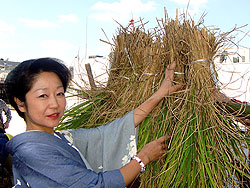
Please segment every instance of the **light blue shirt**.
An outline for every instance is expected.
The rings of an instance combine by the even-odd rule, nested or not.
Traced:
[[[56,136],[44,132],[36,131],[31,131],[20,134],[12,138],[7,144],[7,148],[12,155],[13,170],[15,187],[30,187],[34,188],[47,187],[70,187],[74,188],[85,187],[92,187],[99,188],[103,187],[118,188],[125,187],[125,183],[122,175],[119,169],[121,167],[129,161],[130,157],[136,153],[135,132],[133,114],[133,110],[123,117],[112,122],[106,125],[91,129],[83,129],[69,130],[60,132],[56,132]]]

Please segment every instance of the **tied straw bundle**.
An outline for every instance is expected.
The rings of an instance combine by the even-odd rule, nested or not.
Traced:
[[[140,126],[138,145],[139,150],[148,142],[166,134],[171,136],[168,146],[169,149],[164,159],[148,165],[147,169],[140,177],[140,187],[216,187],[239,186],[250,180],[247,158],[242,150],[249,145],[249,137],[240,133],[238,128],[234,121],[244,111],[244,107],[240,107],[239,112],[226,103],[218,102],[215,94],[218,90],[214,61],[217,53],[224,45],[227,35],[218,35],[205,27],[201,23],[195,24],[193,20],[187,20],[185,16],[178,18],[178,13],[175,20],[169,19],[165,14],[165,18],[157,22],[158,26],[151,30],[145,30],[145,26],[141,21],[139,26],[120,27],[117,34],[114,38],[114,44],[112,48],[111,67],[109,71],[109,77],[106,87],[96,89],[91,91],[81,90],[79,96],[86,100],[82,103],[77,105],[67,111],[59,129],[84,127],[95,127],[118,118],[137,107],[155,92],[164,78],[164,73],[167,66],[173,62],[177,64],[176,68],[175,83],[185,83],[185,89],[165,98],[144,121]]]

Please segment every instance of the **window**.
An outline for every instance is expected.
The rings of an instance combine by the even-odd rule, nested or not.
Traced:
[[[226,61],[227,57],[226,55],[222,55],[221,57],[220,55],[220,61],[221,63],[225,61]]]
[[[238,63],[239,61],[239,57],[233,57],[233,63]]]
[[[245,56],[242,56],[242,62],[245,62]]]

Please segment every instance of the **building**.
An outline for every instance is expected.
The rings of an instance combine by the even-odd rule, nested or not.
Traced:
[[[0,98],[4,100],[7,104],[8,102],[8,101],[7,97],[5,93],[5,86],[4,82],[6,78],[8,73],[16,66],[20,63],[19,62],[15,62],[2,59],[0,59]]]
[[[219,57],[215,59],[215,66],[218,77],[220,88],[228,97],[236,99],[242,101],[250,102],[250,52],[250,48],[227,48],[221,53]]]
[[[220,58],[220,63],[249,63],[250,61],[250,48],[227,48],[221,53]]]
[[[4,82],[5,79],[7,75],[13,68],[19,64],[19,62],[10,61],[8,60],[0,59],[0,83]]]

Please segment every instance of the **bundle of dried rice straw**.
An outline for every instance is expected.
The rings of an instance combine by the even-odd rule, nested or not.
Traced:
[[[201,23],[195,24],[193,20],[186,19],[185,15],[177,16],[175,20],[168,18],[166,13],[164,18],[157,22],[157,26],[152,30],[146,30],[142,21],[136,26],[125,28],[121,26],[113,40],[111,64],[107,86],[93,91],[81,91],[81,96],[87,100],[66,112],[65,119],[60,128],[94,127],[106,123],[120,117],[138,106],[148,98],[156,91],[164,77],[164,71],[169,64],[176,62],[176,68],[175,83],[185,83],[185,89],[165,98],[144,121],[140,127],[138,146],[139,150],[148,142],[166,134],[170,135],[169,149],[165,158],[148,166],[146,171],[140,175],[141,187],[217,187],[238,186],[245,179],[249,180],[249,166],[247,166],[247,158],[242,150],[249,145],[249,137],[240,133],[238,128],[233,120],[240,114],[228,110],[228,104],[219,102],[213,93],[219,91],[214,64],[214,59],[227,40],[227,35],[221,35],[205,27]]]

